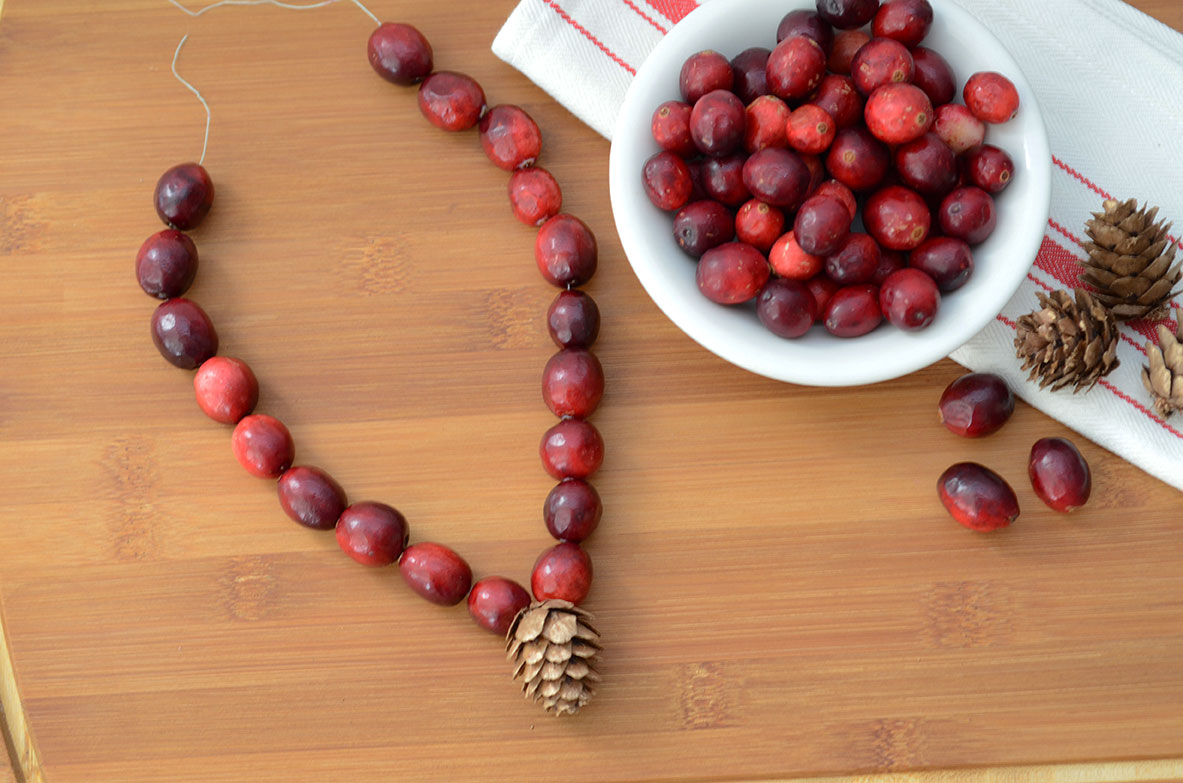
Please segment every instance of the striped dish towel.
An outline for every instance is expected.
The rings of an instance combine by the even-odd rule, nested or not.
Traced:
[[[1147,340],[1154,339],[1154,323],[1134,321],[1123,326],[1118,354],[1122,365],[1088,394],[1040,392],[1019,369],[1012,347],[1015,319],[1037,307],[1036,292],[1074,286],[1084,224],[1105,198],[1140,198],[1156,204],[1183,229],[1183,158],[1177,154],[1177,135],[1183,123],[1183,36],[1118,0],[954,0],[990,28],[1016,58],[1040,100],[1050,137],[1054,166],[1051,214],[1043,244],[1024,284],[993,323],[950,357],[973,370],[999,373],[1030,404],[1175,487],[1183,491],[1183,415],[1165,421],[1154,415],[1140,377]],[[521,0],[497,36],[492,47],[497,56],[516,67],[592,128],[608,137],[630,81],[650,51],[670,28],[699,5],[695,0]],[[1177,302],[1171,318],[1183,317]]]

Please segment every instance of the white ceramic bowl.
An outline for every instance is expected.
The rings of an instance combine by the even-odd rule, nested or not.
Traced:
[[[654,301],[679,328],[707,349],[744,369],[779,380],[815,386],[844,386],[872,383],[902,376],[939,360],[969,340],[997,315],[1024,279],[1040,247],[1049,213],[1051,156],[1045,128],[1034,94],[1015,61],[992,34],[964,10],[948,0],[931,0],[936,20],[923,45],[937,50],[951,63],[959,89],[971,74],[984,70],[1000,71],[1014,82],[1022,99],[1018,117],[1004,125],[988,126],[987,142],[1005,149],[1013,158],[1017,169],[1012,183],[997,199],[998,224],[991,238],[974,249],[975,269],[967,285],[943,297],[936,321],[924,331],[905,332],[885,324],[870,334],[856,339],[835,338],[816,325],[805,337],[791,341],[775,336],[761,325],[751,305],[728,307],[709,302],[696,287],[694,261],[680,251],[672,236],[672,215],[659,210],[648,201],[640,181],[644,161],[659,150],[650,133],[651,115],[660,102],[679,98],[678,75],[685,58],[704,49],[714,49],[730,57],[752,46],[774,47],[776,25],[789,10],[814,7],[812,0],[716,0],[693,11],[658,44],[633,80],[616,123],[610,158],[610,194],[615,221],[622,244],[636,275]]]

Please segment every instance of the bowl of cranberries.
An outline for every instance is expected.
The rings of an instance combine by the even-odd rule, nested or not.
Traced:
[[[610,158],[610,191],[615,222],[628,260],[650,296],[678,327],[707,349],[745,369],[783,381],[820,386],[867,384],[898,377],[932,364],[966,342],[997,316],[1022,282],[1040,249],[1049,212],[1051,156],[1045,128],[1032,90],[1007,50],[975,18],[949,0],[729,0],[701,5],[660,41],[631,83],[615,127]]]

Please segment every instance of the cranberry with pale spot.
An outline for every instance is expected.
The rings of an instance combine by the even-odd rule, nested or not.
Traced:
[[[596,341],[600,327],[600,315],[598,307],[590,295],[580,290],[560,291],[548,308],[547,317],[548,332],[555,344],[562,348],[588,348]]]
[[[339,483],[323,470],[309,466],[298,466],[287,469],[280,477],[277,483],[277,490],[280,504],[285,513],[293,520],[306,527],[319,530],[333,529],[347,505],[346,495]]]
[[[878,300],[878,290],[876,286],[868,284],[841,287],[833,293],[826,305],[823,322],[827,331],[838,337],[847,338],[859,337],[872,331],[880,325],[883,319]]]
[[[589,556],[577,543],[563,542],[543,552],[536,561],[531,575],[531,588],[535,599],[541,601],[552,599],[564,600],[577,605],[585,599],[590,589],[593,576],[592,564]]]
[[[817,317],[817,304],[810,290],[800,281],[781,278],[773,278],[768,281],[757,298],[757,315],[762,324],[775,335],[789,339],[800,337],[810,330]]]
[[[691,136],[689,124],[692,108],[689,104],[681,101],[666,101],[655,110],[651,123],[651,134],[661,148],[684,158],[692,157],[697,154],[698,150]]]
[[[932,105],[927,96],[920,88],[910,84],[889,84],[877,88],[868,99],[865,109],[865,117],[868,129],[880,140],[892,145],[905,144],[923,136],[931,126],[934,120]]]
[[[584,348],[562,349],[552,356],[544,368],[542,380],[542,394],[544,402],[556,416],[586,418],[596,409],[603,395],[605,382],[602,366],[596,356]]]
[[[182,369],[195,369],[217,353],[218,337],[211,320],[201,307],[191,300],[183,298],[174,298],[161,303],[154,311],[151,320],[151,334],[154,344],[163,357],[170,363]]]
[[[870,189],[881,183],[886,175],[890,166],[890,151],[864,127],[852,127],[839,130],[826,158],[826,166],[833,178],[855,191]]]
[[[472,583],[472,569],[455,551],[443,545],[431,542],[422,542],[407,547],[399,560],[399,571],[404,580],[413,591],[431,603],[444,606],[453,606],[463,601],[468,594]]]
[[[761,47],[751,47],[732,58],[731,63],[733,74],[733,85],[732,89],[745,104],[749,104],[759,97],[768,93],[766,73],[767,61],[771,53],[769,49]]]
[[[905,268],[895,272],[887,277],[881,286],[879,296],[881,310],[888,321],[898,328],[907,331],[914,331],[927,328],[934,320],[940,305],[940,294],[934,280],[922,271],[912,268]]]
[[[262,478],[277,478],[290,467],[294,458],[294,445],[292,437],[284,424],[274,417],[262,414],[252,414],[241,419],[235,427],[232,436],[232,450],[237,460],[249,474]]]
[[[483,90],[475,80],[468,76],[457,72],[438,71],[425,78],[420,85],[418,92],[418,105],[423,116],[436,127],[450,131],[462,131],[476,126],[488,107]]]
[[[542,142],[540,129],[528,113],[515,105],[498,105],[489,110],[479,122],[478,127],[482,147],[490,161],[503,170],[510,171],[531,166],[535,163],[541,152]]]
[[[701,97],[693,106],[690,121],[690,132],[696,147],[704,154],[714,157],[721,157],[730,155],[740,149],[743,143],[746,124],[745,108],[741,101],[731,92],[724,90],[714,90]]]
[[[850,233],[835,252],[825,258],[824,267],[827,277],[842,285],[853,285],[872,282],[881,259],[881,249],[872,237],[864,233]]]
[[[941,230],[948,236],[961,239],[971,245],[982,243],[990,236],[996,226],[996,213],[993,199],[987,192],[977,187],[965,187],[952,191],[942,202],[938,213]]]
[[[714,91],[730,91],[734,83],[734,74],[730,63],[721,53],[711,50],[705,50],[692,55],[684,62],[679,75],[679,86],[683,99],[692,106],[703,96]]]
[[[1020,513],[1017,496],[1008,483],[997,473],[982,465],[970,462],[963,462],[951,466],[939,477],[937,485],[940,500],[952,517],[965,527],[978,532],[989,532],[1007,527],[1017,519]]]
[[[1020,97],[1014,84],[1003,75],[995,72],[980,72],[974,74],[967,80],[963,90],[963,97],[966,107],[979,119],[986,123],[999,124],[1007,122],[1017,114],[1020,104]]]
[[[773,95],[762,95],[749,103],[745,111],[745,125],[744,148],[750,154],[769,147],[784,147],[788,145],[787,128],[791,113],[785,102]]]
[[[1051,437],[1038,440],[1032,447],[1029,458],[1028,474],[1036,494],[1048,507],[1060,512],[1068,513],[1086,504],[1091,494],[1091,473],[1088,463],[1073,443],[1064,438]]]
[[[1009,185],[1014,175],[1015,167],[1013,160],[1004,150],[992,145],[985,144],[966,153],[964,161],[966,172],[972,184],[992,194],[997,194]]]
[[[959,377],[949,384],[941,395],[938,406],[941,423],[951,432],[963,437],[972,438],[984,437],[998,431],[1009,419],[1015,410],[1015,400],[1013,392],[1003,378],[993,373],[969,373]]]
[[[537,165],[526,169],[515,170],[510,176],[508,186],[508,195],[514,216],[523,223],[530,226],[539,226],[559,213],[562,205],[562,196],[560,187],[554,177],[546,170]],[[689,186],[689,176],[687,172],[687,190]]]
[[[547,281],[559,287],[570,287],[585,284],[594,274],[597,267],[597,242],[590,229],[580,220],[572,215],[560,214],[545,222],[538,231],[535,243],[535,259],[540,272]]]
[[[868,232],[883,246],[890,249],[906,251],[914,249],[922,244],[928,236],[932,222],[932,216],[923,198],[913,190],[900,186],[889,186],[878,191],[869,198],[864,207],[863,220]]]
[[[811,104],[806,104],[796,109],[790,114],[786,128],[788,145],[799,152],[814,155],[820,154],[829,148],[836,134],[837,129],[833,118],[821,107]]]
[[[214,186],[206,169],[198,163],[185,163],[173,167],[165,171],[158,180],[154,193],[154,203],[158,215],[166,225],[177,230],[186,231],[197,227],[209,212],[214,196]]]
[[[825,76],[810,103],[822,109],[832,118],[836,130],[857,125],[863,120],[865,101],[855,87],[852,79],[848,76],[830,74]]]
[[[213,356],[201,364],[194,376],[194,387],[197,403],[204,413],[212,419],[221,423],[234,424],[253,411],[259,396],[259,383],[247,363],[235,358],[222,356]]]
[[[141,287],[148,295],[161,299],[167,299],[180,296],[188,290],[196,276],[198,264],[198,254],[196,246],[186,234],[174,229],[166,229],[150,236],[142,245],[136,256],[136,276]]]
[[[851,66],[851,75],[857,89],[865,96],[869,96],[879,87],[895,83],[911,83],[914,73],[914,61],[908,49],[897,41],[887,38],[873,38],[856,53]]]
[[[716,303],[729,305],[740,304],[754,298],[766,282],[770,274],[768,262],[759,250],[749,245],[737,242],[730,242],[711,249],[700,258],[697,269],[696,280],[699,289],[707,298]]]
[[[470,615],[478,626],[504,638],[517,614],[529,606],[531,602],[530,594],[521,586],[512,580],[498,576],[491,576],[480,580],[472,586],[467,599],[467,607]]]
[[[399,511],[384,503],[368,501],[351,504],[342,511],[336,522],[335,536],[339,546],[350,558],[363,565],[379,567],[395,563],[404,552],[408,535],[408,526],[405,518]]]
[[[369,62],[376,72],[385,79],[395,84],[409,86],[420,82],[433,71],[433,51],[427,39],[412,25],[388,22],[382,24],[373,31],[368,41],[367,49]]]
[[[951,292],[963,286],[973,273],[973,259],[971,250],[968,244],[962,240],[951,237],[934,237],[929,239],[909,254],[909,266],[920,270],[932,277],[942,292]]]
[[[552,536],[561,541],[582,541],[592,534],[598,525],[602,514],[602,502],[598,493],[590,483],[580,479],[567,479],[556,485],[550,492],[545,500],[543,510],[545,525]]]
[[[704,200],[691,203],[678,212],[673,222],[673,231],[676,242],[681,250],[693,258],[700,258],[706,251],[735,239],[735,220],[731,212],[721,203],[711,200]]]
[[[941,106],[935,110],[935,120],[933,129],[939,138],[952,149],[955,154],[959,155],[981,144],[985,136],[985,125],[964,106],[950,103]]]
[[[794,102],[804,100],[819,86],[826,72],[827,56],[821,45],[814,39],[803,35],[797,35],[782,41],[773,49],[766,66],[767,85],[770,92],[785,101]]]
[[[736,214],[735,221],[736,237],[742,242],[752,245],[766,254],[775,242],[783,234],[785,223],[785,215],[781,210],[762,201],[754,199],[745,203]]]
[[[604,442],[598,430],[586,420],[566,419],[557,423],[545,432],[540,445],[540,456],[545,470],[555,479],[574,478],[586,478],[594,473],[602,463],[604,455]]]

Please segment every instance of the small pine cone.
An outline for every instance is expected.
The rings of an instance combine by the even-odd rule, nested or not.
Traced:
[[[1147,343],[1148,366],[1143,366],[1142,379],[1145,387],[1154,399],[1154,408],[1164,419],[1170,416],[1172,412],[1183,412],[1183,316],[1181,318],[1175,335],[1164,325],[1157,326],[1159,341],[1157,345],[1152,342]]]
[[[1183,262],[1173,263],[1178,244],[1167,237],[1172,225],[1163,220],[1155,222],[1159,208],[1138,208],[1136,200],[1121,202],[1111,199],[1104,202],[1104,212],[1094,213],[1087,225],[1089,240],[1084,246],[1089,258],[1081,263],[1085,268],[1079,277],[1080,281],[1096,289],[1094,296],[1120,320],[1139,318],[1158,319],[1166,314],[1168,303],[1177,292],[1173,290],[1183,276]]]
[[[1051,385],[1053,392],[1072,385],[1074,394],[1082,389],[1091,389],[1098,381],[1118,367],[1119,361],[1116,356],[1118,334],[1116,321],[1110,312],[1082,289],[1075,289],[1075,300],[1067,291],[1059,290],[1048,295],[1037,293],[1041,308],[1018,319],[1014,343],[1018,357],[1023,360],[1022,369],[1030,369],[1029,381],[1039,378],[1040,389]]]
[[[556,716],[573,714],[590,701],[600,677],[595,669],[601,649],[599,635],[589,623],[593,618],[591,614],[566,601],[552,599],[533,603],[517,615],[507,633],[507,654],[514,667],[513,678],[521,683],[526,696],[541,704],[546,711]]]

